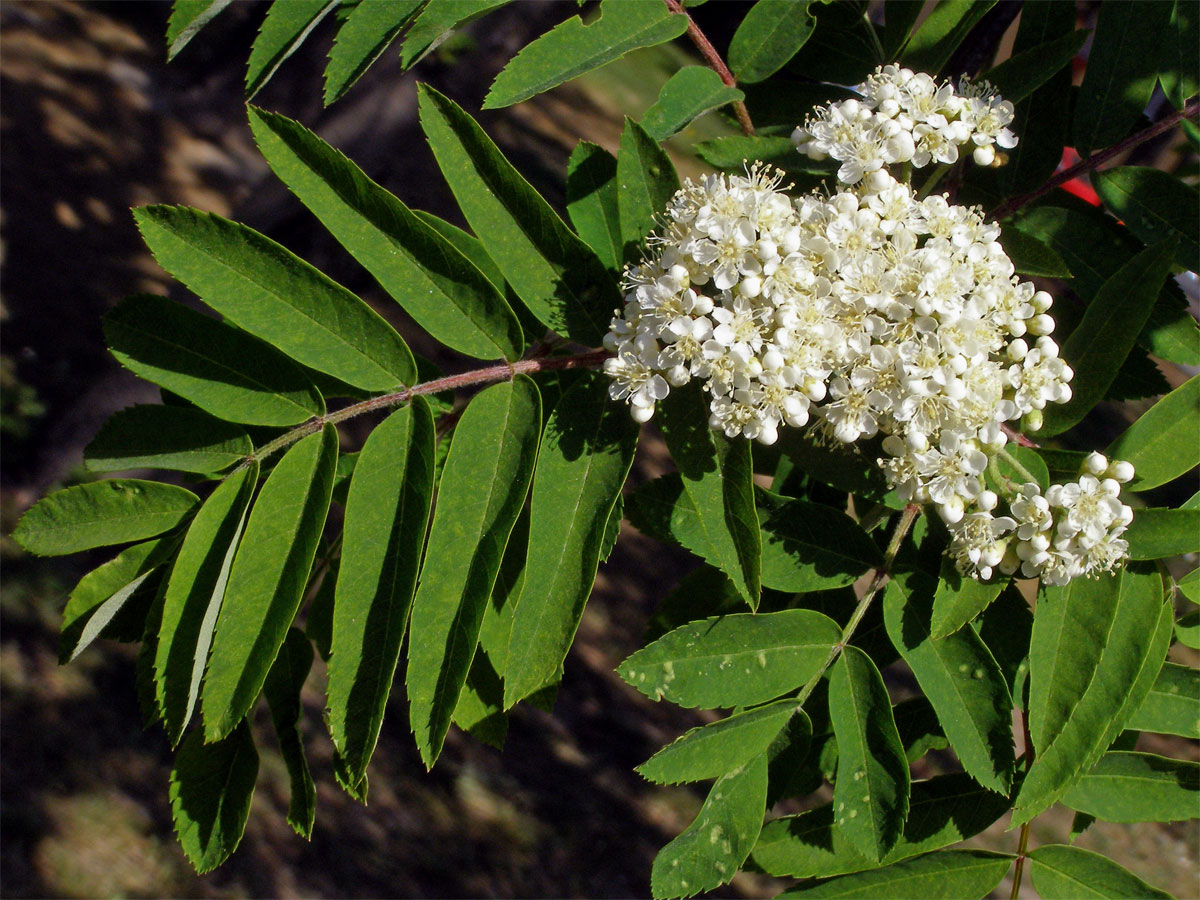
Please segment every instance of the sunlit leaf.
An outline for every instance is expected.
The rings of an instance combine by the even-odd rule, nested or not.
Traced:
[[[1200,765],[1194,762],[1135,752],[1109,752],[1060,798],[1064,805],[1110,822],[1167,822],[1187,820],[1200,816]]]
[[[1010,855],[979,850],[944,850],[857,874],[846,875],[789,890],[777,896],[784,898],[858,898],[864,900],[886,896],[898,900],[983,900],[1000,884],[1016,857]]]
[[[221,12],[231,4],[232,0],[175,0],[167,27],[166,40],[168,46],[167,57],[168,61],[172,60],[200,30]]]
[[[664,140],[684,129],[692,121],[705,113],[724,105],[744,99],[744,93],[723,83],[719,75],[708,66],[693,65],[685,66],[674,73],[661,89],[657,100],[642,117],[641,124],[649,136],[658,141]]]
[[[582,140],[572,153],[568,163],[566,182],[566,207],[571,222],[579,236],[590,246],[609,269],[616,270],[621,266],[623,251],[617,199],[617,163],[613,156],[598,145]]]
[[[253,97],[270,79],[286,59],[293,54],[327,14],[339,5],[342,0],[276,0],[270,7],[252,47],[245,81],[247,98]]]
[[[1164,484],[1200,465],[1200,428],[1197,424],[1197,416],[1200,411],[1200,375],[1193,377],[1159,401],[1141,416],[1104,451],[1110,458],[1128,461],[1134,466],[1135,476],[1126,489],[1133,491],[1147,490]]]
[[[645,253],[643,239],[658,226],[658,222],[669,201],[679,188],[679,180],[672,163],[655,139],[651,138],[642,127],[631,119],[626,118],[617,160],[617,196],[624,262],[634,262]]]
[[[1110,859],[1082,848],[1051,844],[1034,849],[1029,855],[1031,875],[1034,887],[1043,900],[1133,900],[1172,900],[1171,895],[1155,888],[1138,878]]]
[[[913,70],[934,74],[939,73],[971,30],[995,4],[995,0],[941,0],[910,37],[900,57],[902,63]]]
[[[1153,685],[1127,723],[1127,728],[1156,733],[1171,734],[1200,740],[1200,670],[1169,662],[1164,663]]]
[[[368,1],[356,4],[341,26],[329,55],[329,62],[325,70],[324,102],[326,106],[341,98],[387,48],[423,5],[423,0],[389,0],[385,2]]]
[[[728,56],[729,66],[740,82],[751,83],[763,81],[778,71],[800,50],[814,30],[816,22],[809,12],[810,0],[759,0],[746,14],[730,41]]]

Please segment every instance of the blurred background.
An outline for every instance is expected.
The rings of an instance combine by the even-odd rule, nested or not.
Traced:
[[[135,647],[99,642],[67,668],[57,664],[57,631],[65,598],[78,578],[105,558],[104,552],[59,560],[28,557],[5,536],[0,547],[0,892],[7,897],[136,897],[647,896],[653,855],[691,821],[704,797],[699,788],[650,786],[631,769],[704,716],[650,701],[624,686],[612,669],[637,646],[655,605],[693,564],[684,553],[641,538],[626,525],[622,541],[599,576],[552,715],[522,707],[513,717],[502,752],[453,731],[434,772],[425,773],[410,737],[402,698],[395,697],[372,764],[369,807],[361,807],[335,785],[322,718],[324,669],[319,659],[306,687],[303,731],[318,787],[318,816],[311,843],[296,837],[285,821],[289,784],[264,708],[255,729],[262,760],[250,821],[238,853],[210,876],[196,877],[174,841],[167,792],[171,753],[161,730],[143,730],[134,687]],[[181,203],[235,218],[271,236],[370,302],[410,337],[403,314],[270,173],[254,149],[243,108],[243,69],[265,4],[236,2],[167,66],[163,37],[170,8],[167,2],[89,3],[7,0],[0,7],[0,532],[7,536],[20,513],[45,492],[85,478],[81,452],[104,419],[118,408],[158,400],[157,389],[123,372],[104,349],[99,317],[126,294],[147,290],[190,302],[144,251],[128,209],[145,203]],[[335,107],[321,108],[320,75],[335,26],[330,16],[255,100],[312,127],[408,204],[463,224],[416,123],[415,80],[427,81],[474,113],[497,71],[536,34],[577,12],[574,1],[517,3],[475,24],[405,75],[391,51]],[[519,169],[560,209],[567,155],[581,137],[616,151],[624,113],[639,116],[688,52],[683,44],[646,50],[517,107],[479,115],[480,122]],[[1198,895],[1200,840],[1194,822],[1171,826],[1094,825],[1078,843],[1113,856],[1142,877],[1185,898]],[[686,146],[734,129],[710,114],[672,141],[681,176],[705,171]],[[745,10],[723,1],[696,13],[719,48]],[[1066,839],[1071,814],[1059,809],[1036,820],[1033,844]],[[643,440],[631,486],[665,471],[661,446]],[[775,894],[784,883],[743,873],[720,896]],[[1143,739],[1139,748],[1197,760],[1196,742]],[[1002,822],[972,843],[1012,851],[1017,841]],[[414,335],[413,349],[455,372],[454,360]],[[925,777],[953,761],[933,753],[915,775]]]

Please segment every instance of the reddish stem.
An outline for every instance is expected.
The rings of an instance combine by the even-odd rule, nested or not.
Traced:
[[[672,13],[685,15],[688,23],[687,34],[712,69],[717,72],[724,84],[730,87],[736,87],[737,81],[720,55],[684,8],[680,0],[663,0]],[[755,130],[744,102],[736,100],[733,105],[735,114],[744,133],[749,136],[755,135]]]
[[[1033,191],[1013,198],[992,210],[988,215],[994,221],[1003,220],[1021,207],[1079,176],[1095,169],[1114,157],[1171,129],[1182,119],[1195,117],[1200,110],[1200,103],[1193,103],[1173,113],[1164,119],[1059,173]]]

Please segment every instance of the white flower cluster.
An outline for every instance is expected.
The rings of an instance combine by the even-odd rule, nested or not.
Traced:
[[[1109,571],[1128,555],[1128,544],[1122,536],[1133,518],[1133,510],[1119,501],[1120,485],[1133,477],[1133,467],[1125,461],[1109,461],[1100,453],[1089,454],[1077,482],[1051,485],[1044,494],[1036,483],[1026,482],[1009,502],[1010,515],[998,516],[993,513],[999,501],[992,491],[982,491],[976,500],[975,510],[950,527],[952,534],[951,553],[961,571],[986,580],[995,566],[1008,575],[1020,570],[1025,577],[1040,577],[1046,584],[1061,585],[1074,578]]]
[[[958,160],[960,146],[973,144],[973,159],[978,165],[989,166],[1000,161],[995,148],[1012,149],[1018,140],[1009,127],[1014,117],[1013,104],[998,97],[987,82],[973,83],[964,78],[956,91],[950,82],[938,84],[931,76],[893,65],[881,67],[855,90],[862,96],[819,107],[791,136],[799,151],[818,161],[830,157],[841,162],[837,179],[851,185],[888,164],[908,163],[922,168],[932,162],[952,164]]]
[[[1003,424],[1023,418],[1026,429],[1037,429],[1045,405],[1070,400],[1072,371],[1059,356],[1048,294],[1019,279],[999,242],[1000,226],[985,222],[979,209],[952,205],[944,195],[920,198],[884,164],[950,158],[925,128],[948,130],[958,143],[1011,146],[1011,105],[988,93],[958,94],[922,75],[887,66],[861,86],[866,100],[832,105],[807,126],[813,148],[844,160],[838,177],[852,185],[829,197],[815,192],[792,200],[779,186],[782,174],[755,163],[744,176],[709,175],[699,185],[689,180],[669,203],[661,232],[649,239],[649,258],[626,272],[627,295],[605,338],[611,397],[629,402],[634,420],[645,422],[671,390],[698,378],[711,396],[709,424],[729,436],[775,443],[781,426],[812,425],[843,444],[882,435],[881,469],[905,502],[934,505],[953,533],[951,551],[961,571],[986,580],[996,567],[1055,580],[1109,568],[1125,554],[1120,535],[1130,518],[1117,498],[1128,464],[1088,471],[1076,485],[1056,486],[1043,496],[1031,482],[1011,504],[1011,516],[996,514],[1000,498],[985,487],[984,474],[1007,440]],[[845,135],[832,125],[853,120],[871,133],[877,155],[838,156]]]

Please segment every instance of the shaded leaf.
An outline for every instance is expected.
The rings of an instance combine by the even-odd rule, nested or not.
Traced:
[[[407,69],[438,47],[457,29],[509,2],[509,0],[428,0],[406,36],[402,46],[401,59],[403,67]]]
[[[617,159],[617,197],[624,261],[631,263],[641,257],[644,251],[644,238],[655,229],[671,198],[680,188],[679,179],[669,158],[656,141],[648,135],[642,127],[627,116]]]
[[[617,671],[628,684],[655,700],[664,698],[681,706],[711,708],[753,705],[768,701],[802,685],[825,664],[833,644],[841,640],[841,630],[833,620],[812,610],[794,609],[772,613],[727,615],[690,623],[671,632],[628,657]]]
[[[355,5],[339,30],[329,56],[329,61],[324,74],[324,105],[329,105],[342,97],[388,47],[422,6],[424,0],[389,0],[385,2],[372,2],[368,0]]]
[[[718,778],[692,824],[660,851],[655,859],[651,875],[651,892],[657,898],[690,896],[726,884],[737,872],[745,861],[759,834],[764,814],[767,783],[767,758],[763,753],[740,767]]]
[[[1107,5],[1099,14],[1084,76],[1075,105],[1073,120],[1074,147],[1084,158],[1093,150],[1105,147],[1123,138],[1130,132],[1149,103],[1157,79],[1160,50],[1164,34],[1168,33],[1172,6],[1171,0],[1145,0],[1136,4],[1120,3]]]
[[[782,898],[863,898],[867,900],[884,896],[898,900],[983,900],[997,887],[1009,870],[1015,856],[979,850],[946,850],[903,861],[878,869],[839,877],[795,888],[778,895]]]
[[[270,708],[271,716],[284,762],[289,774],[291,793],[287,817],[288,822],[301,837],[310,838],[315,817],[316,788],[305,757],[299,725],[303,714],[301,693],[313,661],[313,649],[303,631],[293,627],[289,630],[278,655],[267,676],[263,689]]]
[[[1017,797],[1013,825],[1027,821],[1050,805],[1102,756],[1148,693],[1163,662],[1170,637],[1172,620],[1169,605],[1162,603],[1162,582],[1157,573],[1127,569],[1095,579],[1076,579],[1064,587],[1043,589],[1036,609],[1030,653],[1030,689],[1028,722],[1037,754]]]
[[[186,489],[158,482],[133,479],[113,479],[69,487],[43,498],[23,515],[12,536],[26,550],[37,555],[65,555],[93,548],[141,540],[169,531],[184,521],[198,503],[198,497]]]
[[[939,73],[971,30],[995,4],[995,0],[940,0],[935,8],[910,37],[900,56],[901,63],[914,70],[932,74]]]
[[[281,426],[298,424],[325,411],[323,398],[300,367],[277,349],[237,329],[164,298],[150,295],[135,295],[127,298],[104,316],[104,334],[115,359],[136,374],[172,392],[219,418],[252,425]]]
[[[168,61],[172,60],[198,32],[229,5],[233,0],[175,0],[166,32],[166,42],[168,46],[167,57]]]
[[[154,655],[155,697],[171,745],[178,744],[195,708],[208,659],[212,636],[223,601],[230,571],[246,519],[246,514],[259,475],[259,466],[256,462],[231,474],[207,499],[189,527],[168,581]]]
[[[1062,797],[1062,804],[1109,822],[1171,822],[1196,818],[1200,812],[1200,767],[1197,763],[1137,752],[1109,752]]]
[[[133,210],[140,232],[159,263],[216,310],[239,327],[279,348],[298,362],[366,391],[380,391],[414,383],[416,371],[413,357],[399,335],[363,301],[282,246],[247,227],[212,214],[185,207],[149,206]]]
[[[1070,64],[1088,38],[1089,32],[1085,30],[1078,30],[1030,48],[1012,56],[982,75],[1004,99],[1014,104],[1026,98]]]
[[[434,423],[428,404],[418,396],[411,404],[396,411],[372,431],[360,454],[348,496],[343,531],[341,559],[332,616],[327,709],[329,733],[351,779],[361,779],[375,747],[399,657],[416,584],[433,491]]]
[[[1200,16],[1194,6],[1186,0],[1175,0],[1168,29],[1162,36],[1158,76],[1164,92],[1172,104],[1178,109],[1182,109],[1188,99],[1194,96],[1200,89]]]
[[[617,165],[614,157],[598,145],[582,140],[572,153],[568,163],[566,182],[566,207],[571,222],[579,236],[590,246],[609,269],[616,270],[621,266],[623,251],[617,200]]]
[[[156,405],[137,405],[120,410],[108,419],[83,452],[89,470],[103,472],[147,468],[175,470],[203,474],[218,472],[240,461],[253,452],[253,446],[244,429],[194,409]]]
[[[546,326],[585,345],[596,346],[606,332],[612,313],[621,303],[618,288],[595,253],[569,230],[541,196],[515,170],[475,121],[452,101],[423,84],[418,91],[421,122],[437,161],[468,222],[511,286],[531,312]]]
[[[1200,551],[1200,510],[1151,508],[1137,510],[1131,523],[1122,537],[1129,542],[1129,558],[1135,560],[1150,560]]]
[[[663,748],[636,769],[647,780],[661,784],[674,784],[712,779],[730,772],[767,750],[795,714],[803,714],[795,700],[785,699],[731,715],[724,719],[691,729],[672,743]]]
[[[674,73],[661,89],[656,101],[644,114],[641,121],[642,126],[651,138],[658,141],[665,140],[683,129],[695,119],[707,112],[727,104],[743,100],[745,95],[742,91],[724,84],[716,72],[704,65],[685,66]]]
[[[410,722],[426,767],[431,767],[438,756],[475,653],[484,610],[490,596],[507,540],[526,497],[537,453],[541,416],[540,396],[534,383],[523,375],[510,382],[494,385],[474,397],[457,425],[442,479],[412,614],[406,682],[410,704]]]
[[[1072,397],[1066,404],[1047,404],[1041,435],[1051,436],[1061,433],[1077,423],[1101,400],[1149,316],[1168,272],[1175,250],[1175,240],[1171,239],[1146,249],[1124,264],[1100,289],[1088,307],[1082,320],[1063,345],[1061,355],[1074,370],[1075,376],[1071,383]]]
[[[342,0],[276,0],[270,7],[252,47],[245,82],[247,99],[253,97],[270,79],[286,59],[293,54],[327,14],[339,5]]]
[[[532,485],[528,558],[521,592],[515,611],[508,651],[504,695],[505,709],[539,689],[561,668],[577,629],[594,582],[602,543],[612,510],[630,469],[639,431],[623,406],[610,401],[607,377],[597,374],[582,377],[558,402],[545,428]]]
[[[759,0],[746,14],[730,41],[727,64],[740,82],[751,83],[763,81],[778,71],[800,50],[814,30],[816,22],[809,11],[810,0]]]
[[[353,162],[297,122],[250,106],[250,123],[260,150],[275,173],[420,326],[445,345],[470,357],[518,359],[523,349],[520,323],[496,287],[467,258],[392,194],[367,177]]]
[[[1004,676],[985,645],[971,629],[963,629],[938,641],[930,636],[930,620],[935,585],[932,578],[922,573],[903,573],[889,582],[884,595],[884,613],[887,632],[938,714],[949,741],[965,770],[983,786],[1006,794],[1012,777],[1014,751],[1011,738],[1011,698]]]
[[[1113,898],[1127,898],[1141,900],[1172,900],[1171,895],[1155,888],[1138,878],[1116,863],[1096,853],[1075,847],[1051,844],[1037,848],[1030,852],[1030,870],[1034,887],[1044,900],[1109,900]]]
[[[101,634],[140,589],[154,587],[153,576],[158,568],[168,561],[178,544],[176,539],[169,537],[138,544],[128,548],[114,558],[85,575],[71,591],[63,615],[59,645],[59,662],[64,664],[73,660]]]
[[[908,762],[912,763],[931,751],[946,749],[949,745],[932,705],[923,697],[916,697],[897,703],[893,709],[893,715],[898,733]]]
[[[201,699],[205,738],[210,741],[226,736],[253,706],[299,607],[329,505],[337,452],[337,431],[330,423],[320,433],[309,435],[292,446],[274,468],[255,501],[234,559],[216,627]]]
[[[1134,166],[1122,166],[1092,174],[1092,182],[1104,205],[1148,246],[1173,237],[1179,238],[1174,263],[1189,270],[1200,257],[1200,192],[1177,177],[1159,169]]]
[[[892,714],[891,702],[881,676],[874,664],[863,651],[852,645],[846,647],[831,669],[829,677],[829,712],[839,752],[838,775],[834,788],[833,802],[837,811],[837,825],[849,842],[868,859],[879,861],[890,851],[901,835],[908,812],[909,796],[909,773],[907,760]]]
[[[175,833],[185,854],[198,873],[210,872],[230,856],[240,842],[248,816],[258,769],[258,757],[248,723],[243,720],[226,738],[213,743],[204,743],[202,731],[194,729],[176,755],[170,778],[170,796]]]
[[[1200,428],[1197,424],[1197,414],[1200,410],[1200,376],[1194,376],[1145,412],[1105,449],[1105,454],[1112,459],[1126,460],[1134,466],[1135,476],[1124,489],[1137,492],[1160,486],[1200,465]]]
[[[601,0],[599,17],[585,26],[580,16],[569,18],[524,47],[497,76],[483,103],[483,109],[500,108],[514,104],[550,89],[619,58],[634,50],[663,43],[681,35],[687,29],[687,17],[671,13],[667,6],[636,0]]]
[[[1071,278],[1071,273],[1061,256],[1049,245],[1018,229],[1009,229],[1002,235],[1002,242],[1005,252],[1013,263],[1015,271],[1024,275],[1064,278]]]
[[[955,844],[984,830],[1003,816],[1010,808],[1007,796],[983,789],[963,772],[912,783],[909,813],[902,836],[881,862],[886,865]],[[858,852],[834,823],[834,806],[827,804],[797,815],[785,816],[766,823],[752,854],[754,862],[769,874],[784,877],[828,877],[871,869],[877,864]]]
[[[1127,723],[1127,728],[1157,733],[1172,734],[1200,740],[1200,670],[1169,662],[1164,663],[1153,685]]]
[[[755,493],[761,532],[763,585],[772,589],[802,593],[849,585],[871,568],[883,564],[882,556],[873,541],[848,515],[832,507],[786,497],[756,488]]]

